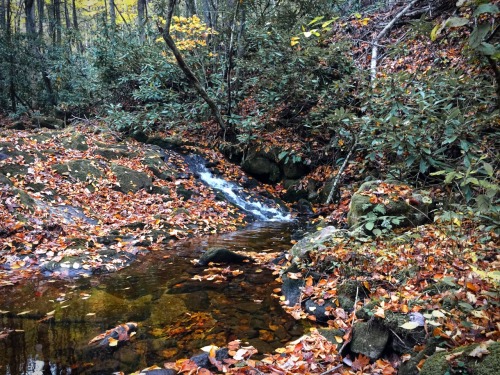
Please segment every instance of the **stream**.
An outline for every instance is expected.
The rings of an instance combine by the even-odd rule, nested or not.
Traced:
[[[279,285],[271,271],[252,264],[231,265],[230,270],[238,271],[222,282],[192,279],[196,275],[203,275],[204,267],[196,266],[196,261],[209,247],[223,247],[231,250],[273,253],[277,254],[290,248],[291,234],[299,228],[281,208],[270,207],[245,195],[240,187],[226,183],[203,168],[196,172],[203,181],[221,192],[230,201],[250,213],[258,220],[246,228],[230,233],[180,241],[173,245],[138,258],[127,268],[112,274],[90,275],[75,279],[50,279],[42,276],[16,285],[0,289],[0,375],[35,374],[110,374],[116,372],[130,373],[155,364],[161,366],[166,362],[199,354],[201,347],[212,344],[223,347],[230,341],[237,339],[254,346],[262,354],[269,353],[302,334],[304,327],[284,312],[272,294]],[[116,347],[87,345],[91,339],[109,329],[126,322],[138,322],[137,334],[129,341]]]

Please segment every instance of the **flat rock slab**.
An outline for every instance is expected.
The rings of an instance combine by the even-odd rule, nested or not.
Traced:
[[[227,263],[238,264],[246,262],[252,260],[248,256],[241,255],[227,249],[223,248],[214,248],[206,251],[201,257],[198,262],[198,264],[203,266],[207,265],[211,262],[216,263]]]

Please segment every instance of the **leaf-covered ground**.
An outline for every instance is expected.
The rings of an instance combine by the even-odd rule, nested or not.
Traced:
[[[178,154],[169,152],[160,155],[157,150],[130,139],[122,140],[118,135],[89,126],[78,126],[59,131],[42,130],[32,131],[2,130],[0,134],[0,178],[0,239],[0,286],[10,285],[20,278],[39,271],[40,267],[49,265],[56,275],[70,270],[105,271],[119,269],[138,253],[156,250],[170,241],[197,235],[231,231],[244,224],[245,215],[235,207],[222,200],[217,200],[213,191],[198,181]],[[129,173],[130,170],[138,172],[145,181],[144,187],[120,186],[119,172]],[[80,165],[71,162],[86,160],[87,175],[81,176],[76,168]],[[102,256],[107,250],[116,254],[110,257]]]

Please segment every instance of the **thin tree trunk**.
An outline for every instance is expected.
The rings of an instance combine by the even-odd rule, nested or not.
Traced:
[[[144,43],[145,37],[145,16],[146,4],[146,0],[138,0],[137,7],[138,5],[138,10],[137,25],[138,25],[140,41]]]
[[[54,0],[51,2],[53,3],[47,3],[46,2],[48,19],[49,29],[50,38],[52,39],[52,42],[55,46],[56,42],[56,31],[54,13]]]
[[[6,1],[4,0],[0,0],[0,30],[1,30],[5,31],[6,27],[6,11],[5,13],[6,5]]]
[[[223,118],[217,105],[209,96],[194,73],[186,63],[170,34],[170,28],[173,14],[176,2],[176,0],[169,0],[165,29],[159,29],[165,42],[174,55],[179,66],[192,86],[193,86],[210,108],[214,117],[221,129],[225,132],[229,130]]]
[[[67,3],[68,3],[68,0],[65,0],[64,3],[64,11],[65,17],[66,29],[71,29],[71,23],[69,11]]]
[[[77,43],[78,47],[78,51],[82,54],[84,50],[82,42],[80,33],[79,32],[79,26],[78,21],[76,4],[76,0],[72,0],[72,11],[73,27],[76,32],[77,30],[77,39],[78,39]]]
[[[240,0],[236,4],[236,8],[234,12],[230,27],[230,38],[229,47],[227,53],[227,62],[225,75],[226,79],[227,91],[227,116],[231,116],[232,104],[232,81],[233,59],[234,48],[235,38],[235,30],[237,18],[239,12],[240,6]]]
[[[212,11],[209,0],[202,0],[202,4],[204,20],[205,24],[207,24],[210,28],[214,28],[213,16]]]
[[[191,17],[196,14],[197,14],[196,0],[186,0],[186,13],[187,17]]]
[[[44,14],[44,0],[37,0],[38,16],[38,34],[40,38],[43,36],[43,32]]]
[[[54,0],[54,17],[55,21],[56,39],[56,43],[61,46],[62,40],[62,35],[61,8],[61,0]]]
[[[109,7],[110,23],[113,31],[116,25],[116,16],[115,5],[115,1],[113,0],[109,0]]]

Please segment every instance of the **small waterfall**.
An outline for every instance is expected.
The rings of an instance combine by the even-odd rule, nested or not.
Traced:
[[[228,201],[239,207],[243,210],[253,215],[258,221],[291,221],[292,219],[289,213],[287,212],[277,204],[268,199],[261,197],[257,197],[245,191],[244,188],[235,183],[227,181],[219,177],[212,174],[205,165],[205,161],[200,157],[196,155],[189,155],[186,160],[194,172],[198,174],[203,182],[214,189],[220,191]],[[267,200],[266,203],[262,201]]]

